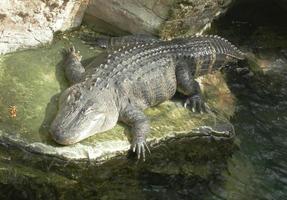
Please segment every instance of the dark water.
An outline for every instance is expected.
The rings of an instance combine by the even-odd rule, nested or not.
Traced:
[[[24,157],[12,159],[9,156],[12,151],[1,147],[0,152],[1,163],[0,171],[11,166],[7,179],[2,180],[0,186],[0,199],[172,199],[213,199],[244,200],[255,199],[282,200],[287,199],[287,122],[287,11],[274,1],[270,0],[240,0],[227,14],[216,21],[210,31],[228,39],[245,51],[252,53],[248,61],[238,64],[242,67],[238,70],[226,69],[228,85],[237,98],[237,106],[235,114],[232,119],[237,135],[238,149],[227,145],[218,146],[216,142],[207,143],[202,141],[184,143],[172,141],[164,146],[153,149],[153,157],[145,163],[137,164],[133,161],[120,157],[101,166],[97,166],[92,163],[75,163],[51,159],[43,159],[39,156],[31,162],[28,158],[33,156],[27,152]],[[167,157],[163,159],[158,155],[165,151],[170,151]],[[231,152],[231,149],[235,150],[233,154],[218,154],[215,152]],[[172,151],[180,148],[185,150],[186,154],[182,155],[182,151]],[[253,71],[252,75],[246,68],[246,67]],[[198,151],[204,156],[198,157]],[[20,170],[23,175],[19,178]],[[259,68],[264,69],[264,74]],[[32,170],[28,166],[33,166]]]
[[[287,11],[274,1],[241,1],[241,3],[237,4],[223,17],[216,22],[213,31],[233,41],[246,50],[253,53],[261,62],[256,63],[265,70],[267,75],[259,73],[252,77],[234,76],[229,80],[230,87],[237,97],[237,110],[235,115],[232,120],[241,143],[240,150],[234,154],[231,160],[233,166],[239,170],[233,170],[225,176],[226,180],[234,183],[238,186],[230,190],[216,192],[217,199],[287,199],[287,142],[286,138],[287,130],[287,125],[286,121],[287,117],[287,62],[286,58],[287,38]],[[249,173],[241,174],[242,170],[246,171],[250,170]],[[254,64],[250,62],[249,68]]]
[[[229,87],[235,95],[237,99],[237,106],[235,114],[231,121],[234,125],[240,144],[239,150],[234,153],[231,158],[227,159],[227,167],[220,172],[220,174],[215,174],[216,179],[210,179],[205,183],[200,180],[191,180],[187,177],[181,177],[167,178],[170,182],[174,181],[178,184],[161,184],[167,190],[153,190],[153,195],[158,197],[154,199],[226,199],[247,200],[251,199],[282,200],[287,199],[287,118],[287,16],[287,12],[277,1],[249,0],[242,0],[237,3],[223,16],[215,22],[211,28],[210,33],[215,33],[228,39],[250,54],[248,61],[238,64],[242,69],[248,67],[254,73],[250,74],[244,70],[227,70],[227,76]],[[151,194],[148,198],[152,198]]]

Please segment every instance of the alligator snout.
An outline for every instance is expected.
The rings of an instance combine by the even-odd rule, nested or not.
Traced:
[[[66,132],[62,127],[56,126],[51,126],[50,131],[51,137],[52,135],[53,140],[59,144],[66,145],[70,145],[76,143],[76,141],[73,141],[73,139],[72,135]]]

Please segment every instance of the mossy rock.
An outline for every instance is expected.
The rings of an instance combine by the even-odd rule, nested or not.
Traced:
[[[62,37],[56,41],[51,46],[43,48],[10,54],[0,57],[0,143],[4,145],[10,145],[28,151],[70,160],[92,159],[98,161],[105,161],[119,154],[126,154],[130,146],[128,130],[124,125],[119,124],[113,129],[103,133],[97,134],[79,143],[69,146],[61,146],[55,143],[51,138],[48,132],[49,126],[57,110],[57,101],[59,94],[68,86],[61,68],[62,60],[61,52],[63,48],[73,45],[80,50],[84,60],[86,60],[102,52],[98,49],[92,49],[71,35],[68,37]],[[208,104],[215,113],[203,113],[205,114],[194,113],[182,106],[183,99],[167,101],[155,107],[147,109],[145,112],[149,117],[151,122],[151,133],[148,137],[148,141],[152,147],[171,138],[177,138],[189,136],[200,137],[209,137],[209,134],[217,134],[217,138],[222,138],[229,139],[233,137],[233,133],[224,131],[220,132],[212,132],[207,134],[200,131],[202,127],[208,126],[218,130],[228,124],[230,130],[232,127],[227,119],[233,114],[234,108],[234,99],[225,83],[224,79],[220,73],[215,74],[200,78],[200,81],[203,86],[203,92]]]

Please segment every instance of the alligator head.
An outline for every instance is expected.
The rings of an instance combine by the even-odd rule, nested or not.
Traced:
[[[83,86],[83,83],[79,83],[67,89],[61,94],[59,101],[59,109],[57,114],[54,120],[51,125],[50,130],[52,137],[56,142],[60,144],[67,145],[75,143],[80,141],[94,134],[108,130],[115,126],[117,122],[118,118],[118,111],[116,105],[114,101],[111,93],[105,90],[101,90],[91,91]]]

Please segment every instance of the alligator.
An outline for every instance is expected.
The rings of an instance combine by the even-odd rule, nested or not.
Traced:
[[[64,145],[68,145],[76,143],[95,134],[111,129],[120,121],[130,126],[133,137],[131,144],[131,150],[137,154],[137,158],[145,160],[146,151],[150,152],[146,141],[146,137],[150,131],[150,126],[148,118],[144,113],[144,109],[161,103],[172,98],[177,91],[187,97],[183,106],[191,108],[191,110],[201,112],[207,110],[202,97],[199,84],[195,79],[200,76],[210,73],[221,68],[231,62],[234,63],[245,58],[242,52],[227,40],[218,36],[210,35],[204,36],[197,36],[186,38],[178,38],[168,41],[157,40],[153,38],[149,40],[146,38],[142,40],[138,37],[134,40],[122,40],[124,44],[119,47],[114,49],[101,64],[96,64],[92,62],[85,69],[81,63],[81,57],[74,47],[69,48],[66,52],[64,66],[65,73],[68,80],[72,85],[61,94],[59,101],[59,109],[57,114],[50,127],[50,132],[53,139],[58,143]],[[102,39],[101,42],[106,45],[110,40]]]

